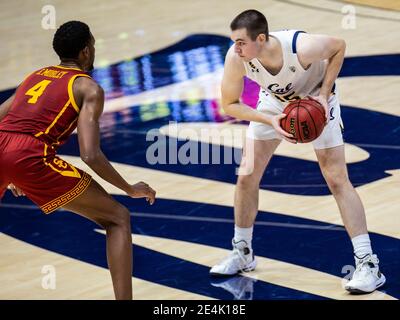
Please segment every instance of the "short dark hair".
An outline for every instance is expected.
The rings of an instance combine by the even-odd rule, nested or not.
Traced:
[[[234,31],[240,29],[245,28],[251,40],[255,41],[259,34],[266,34],[266,40],[268,40],[269,36],[268,23],[266,18],[261,12],[251,9],[244,11],[234,18],[230,26],[231,30]]]
[[[74,59],[78,58],[79,52],[88,45],[90,41],[92,36],[88,25],[82,22],[78,21],[70,21],[61,25],[57,30],[54,35],[53,42],[53,48],[57,54],[61,59],[66,58],[70,58]]]

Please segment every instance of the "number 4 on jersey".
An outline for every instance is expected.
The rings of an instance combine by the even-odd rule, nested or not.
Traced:
[[[25,95],[31,96],[31,97],[27,102],[31,104],[32,104],[36,103],[38,99],[43,93],[46,88],[51,82],[50,80],[43,80],[41,81],[32,87],[27,91],[26,91]]]

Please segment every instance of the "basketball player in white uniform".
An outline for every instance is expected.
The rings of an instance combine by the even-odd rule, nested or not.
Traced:
[[[250,121],[242,161],[235,192],[235,230],[232,242],[233,250],[230,255],[211,269],[210,274],[216,276],[227,276],[254,270],[256,265],[251,243],[254,223],[258,209],[259,184],[266,167],[274,152],[282,139],[295,143],[293,136],[282,129],[278,122],[286,116],[282,112],[289,101],[310,96],[321,103],[325,109],[327,123],[322,133],[313,143],[322,173],[338,205],[344,224],[353,244],[356,266],[352,279],[345,285],[345,289],[354,293],[369,293],[382,286],[386,281],[384,275],[380,273],[377,256],[373,254],[367,228],[364,208],[358,195],[348,178],[342,135],[340,109],[337,90],[334,84],[342,65],[345,51],[345,42],[340,39],[322,35],[310,35],[306,33],[292,30],[269,33],[267,21],[263,14],[255,10],[247,10],[238,15],[231,23],[233,45],[227,53],[222,84],[222,104],[226,113],[238,119]],[[242,90],[244,75],[258,83],[261,87],[257,109],[253,109],[239,102]]]

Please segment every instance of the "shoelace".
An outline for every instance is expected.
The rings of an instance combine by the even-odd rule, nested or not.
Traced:
[[[363,258],[358,260],[358,265],[360,264],[364,264],[370,262],[371,262],[375,265],[379,264],[379,260],[376,255],[374,255],[370,256],[368,255]]]
[[[361,263],[356,266],[356,269],[353,275],[353,279],[363,278],[367,275],[371,273],[371,270],[368,265],[367,267],[365,264],[361,264]]]
[[[240,266],[240,270],[244,272],[244,268],[242,268],[242,264],[244,267],[247,263],[247,261],[246,259],[242,253],[238,248],[234,247],[230,254],[224,259],[222,260],[220,264],[224,264],[227,260],[228,261],[232,259],[238,259],[238,257],[240,262],[241,262]]]
[[[232,254],[233,254],[239,257],[240,261],[242,262],[241,266],[243,265],[244,267],[247,263],[247,261],[244,255],[238,248],[234,247]],[[240,270],[243,271],[244,271],[244,268],[241,267]]]
[[[378,258],[373,256],[371,257],[367,257],[363,259],[359,260],[356,266],[356,270],[355,270],[353,278],[357,278],[362,277],[369,274],[373,273],[373,269],[368,265],[368,263],[372,263],[376,266],[379,262]]]

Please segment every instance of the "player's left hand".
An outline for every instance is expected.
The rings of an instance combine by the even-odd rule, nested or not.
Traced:
[[[21,196],[25,196],[24,192],[22,190],[11,183],[11,184],[8,185],[8,189],[10,189],[14,196],[17,197]]]
[[[146,202],[147,200],[152,206],[155,201],[156,191],[150,187],[147,183],[141,181],[131,186],[130,185],[130,189],[127,193],[130,197],[135,198],[146,198]]]
[[[328,101],[327,97],[323,96],[324,95],[321,95],[317,96],[307,96],[307,98],[318,102],[324,107],[325,113],[325,118],[326,122],[325,123],[327,124],[329,120],[329,110]]]

